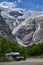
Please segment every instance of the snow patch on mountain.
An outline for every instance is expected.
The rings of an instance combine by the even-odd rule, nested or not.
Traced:
[[[0,10],[3,10],[1,11],[1,15],[9,26],[10,29],[11,29],[13,35],[15,36],[17,42],[23,46],[26,44],[27,45],[28,43],[31,43],[32,41],[34,42],[34,41],[37,41],[36,38],[38,39],[38,37],[42,37],[40,36],[41,32],[39,32],[40,31],[40,27],[42,24],[39,23],[42,21],[43,24],[43,12],[35,12],[35,11],[25,11],[24,9],[21,9],[21,8],[14,8],[16,5],[13,2],[2,2],[2,3],[0,3]],[[40,19],[42,18],[42,20],[40,21]],[[37,37],[37,36],[39,36]],[[13,6],[14,6],[14,7]],[[34,28],[35,27],[35,28]]]

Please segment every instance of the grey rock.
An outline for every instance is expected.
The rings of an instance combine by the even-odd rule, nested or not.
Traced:
[[[15,39],[13,35],[12,36],[12,31],[10,29],[8,25],[4,20],[2,16],[0,14],[0,38],[7,38],[11,40],[14,40]]]
[[[10,39],[14,39],[14,35],[16,39],[15,41],[16,41],[22,45],[22,44],[27,45],[38,42],[43,41],[43,12],[25,12],[21,10],[15,10],[17,9],[14,10],[13,8],[12,10],[2,11],[1,13],[0,20],[3,20],[3,22],[1,21],[0,25],[1,31],[0,32],[0,36],[5,36],[4,37],[6,36],[12,38]],[[16,34],[13,33],[12,35],[13,30],[15,33]],[[3,31],[3,35],[2,34]],[[18,41],[17,39],[18,37]],[[1,18],[1,16],[2,16],[2,17]]]

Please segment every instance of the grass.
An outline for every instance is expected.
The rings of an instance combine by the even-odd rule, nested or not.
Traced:
[[[36,57],[38,58],[43,58],[43,54],[38,56]]]
[[[16,60],[5,60],[7,59],[0,61],[1,62],[11,62]]]
[[[36,56],[27,56],[27,58],[43,58],[43,54]]]

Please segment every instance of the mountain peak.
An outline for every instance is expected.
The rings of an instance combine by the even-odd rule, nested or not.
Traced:
[[[24,46],[24,45],[28,45],[35,42],[35,43],[41,41],[43,39],[43,12],[36,12],[34,11],[33,13],[32,11],[26,11],[20,8],[9,8],[7,9],[6,8],[4,9],[2,8],[1,15],[6,23],[9,27],[11,31],[11,32],[13,34],[13,36],[15,36],[16,40],[20,44]],[[1,9],[0,9],[1,10]],[[6,10],[5,9],[6,9]]]

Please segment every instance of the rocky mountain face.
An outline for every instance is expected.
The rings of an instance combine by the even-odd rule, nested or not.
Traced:
[[[0,33],[0,37],[4,36],[5,38],[7,36],[9,38],[14,39],[15,36],[16,40],[19,44],[24,46],[25,45],[26,45],[38,42],[43,41],[43,12],[28,12],[24,11],[21,9],[14,8],[16,9],[4,10],[6,11],[1,11],[0,20],[0,31],[1,29]]]
[[[6,11],[2,11],[1,14],[4,19],[9,26],[12,31],[13,31],[13,29],[17,26],[23,21],[24,21],[24,18],[22,18],[23,14],[23,11],[21,9],[20,11],[11,9],[11,10]],[[19,19],[19,17],[20,17],[20,18]]]
[[[20,40],[21,38],[21,42],[26,45],[29,44],[36,43],[37,42],[41,42],[39,41],[43,40],[43,16],[39,16],[41,17],[35,18],[28,20],[28,22],[26,22],[26,24],[19,29],[17,35],[15,36],[19,38],[16,38]]]
[[[0,38],[7,38],[11,40],[15,40],[14,36],[12,34],[10,29],[8,25],[4,20],[2,16],[0,14]]]

